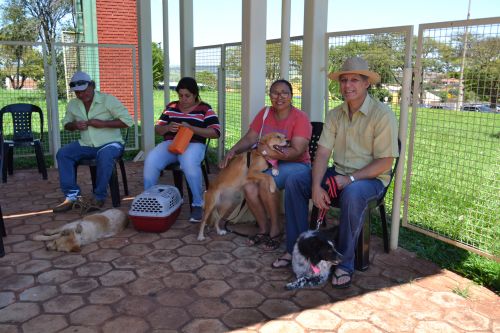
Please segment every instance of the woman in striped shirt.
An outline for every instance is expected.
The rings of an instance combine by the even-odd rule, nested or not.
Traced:
[[[218,138],[220,134],[220,124],[217,116],[209,104],[202,101],[199,95],[199,88],[194,78],[184,77],[178,82],[176,89],[179,99],[168,104],[155,125],[155,133],[164,137],[164,141],[159,144],[147,155],[144,165],[144,186],[145,190],[157,184],[161,171],[169,164],[179,162],[192,193],[193,197],[190,222],[201,222],[202,214],[203,198],[201,162],[204,158],[206,138]],[[181,154],[172,153],[168,149],[178,131],[180,126],[190,128],[194,133],[186,150]]]

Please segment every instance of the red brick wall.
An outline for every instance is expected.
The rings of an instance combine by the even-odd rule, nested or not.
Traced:
[[[139,96],[138,45],[136,4],[136,0],[96,0],[96,7],[98,44],[129,44],[136,46],[136,60],[137,96]],[[134,111],[133,80],[133,61],[132,54],[130,49],[99,47],[99,54],[100,86],[101,91],[116,96],[128,109],[131,115]],[[139,98],[137,107],[139,108]]]

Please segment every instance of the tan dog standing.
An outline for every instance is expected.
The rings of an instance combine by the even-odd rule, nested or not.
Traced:
[[[40,241],[47,241],[46,246],[47,250],[52,250],[64,252],[79,252],[82,246],[90,243],[102,238],[110,237],[125,229],[128,222],[128,218],[127,214],[118,209],[108,209],[106,211],[82,217],[82,218],[73,222],[64,225],[59,228],[45,230],[42,235],[35,235],[32,239]]]
[[[205,225],[214,223],[218,235],[224,235],[226,232],[220,228],[219,221],[211,221],[211,216],[214,209],[218,208],[222,221],[230,211],[231,213],[234,204],[231,199],[235,196],[236,192],[241,191],[244,185],[249,182],[255,182],[262,181],[269,189],[271,193],[276,192],[276,185],[271,175],[263,173],[269,167],[268,162],[255,148],[250,154],[244,153],[236,155],[224,169],[222,169],[215,179],[210,184],[208,189],[204,195],[204,211],[197,239],[201,241],[205,239],[204,234]],[[262,137],[259,144],[265,146],[264,149],[283,152],[283,148],[289,145],[284,134],[273,132]],[[250,161],[248,162],[248,156],[250,156]]]

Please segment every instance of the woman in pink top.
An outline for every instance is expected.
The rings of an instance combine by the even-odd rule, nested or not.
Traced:
[[[277,80],[271,85],[269,94],[272,105],[269,109],[265,107],[258,113],[252,122],[248,131],[228,152],[220,164],[221,169],[225,167],[231,158],[237,154],[245,152],[255,147],[269,159],[278,160],[279,175],[273,177],[278,189],[284,189],[289,175],[310,169],[310,158],[308,150],[308,146],[312,131],[311,125],[307,114],[292,105],[293,92],[291,84],[285,80]],[[283,235],[278,224],[279,200],[278,192],[270,193],[268,188],[257,183],[249,183],[244,188],[245,199],[259,226],[259,232],[248,239],[248,245],[255,245],[263,244],[266,250],[276,250],[280,245]],[[284,134],[290,142],[290,146],[286,149],[284,155],[274,151],[261,151],[262,148],[258,144],[259,138],[271,132],[278,132]],[[272,175],[270,168],[264,172]]]

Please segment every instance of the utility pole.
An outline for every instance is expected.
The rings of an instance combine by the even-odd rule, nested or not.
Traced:
[[[459,110],[462,108],[464,96],[464,86],[463,79],[464,71],[466,56],[467,43],[468,35],[468,25],[466,25],[463,40],[463,47],[461,64],[460,71],[459,86],[457,102],[457,109]],[[467,21],[470,19],[471,0],[469,0],[468,4]]]

